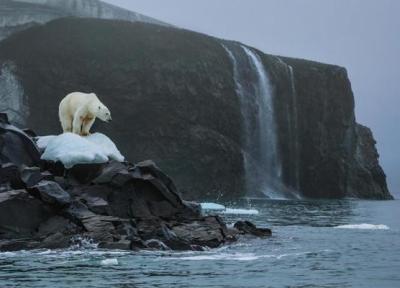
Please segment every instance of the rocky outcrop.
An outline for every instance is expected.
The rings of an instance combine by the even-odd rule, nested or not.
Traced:
[[[270,230],[258,228],[250,223],[242,224],[238,222],[238,228],[231,229],[217,216],[203,216],[200,207],[197,203],[182,200],[172,180],[151,161],[143,161],[135,165],[113,161],[102,164],[78,164],[69,169],[65,169],[62,164],[39,160],[40,152],[30,137],[21,130],[9,124],[4,114],[0,114],[2,118],[0,124],[0,250],[11,250],[41,248],[65,248],[70,246],[78,236],[82,239],[90,239],[102,248],[123,249],[152,249],[199,250],[209,247],[216,247],[236,240],[240,234],[248,234],[258,236],[270,236]]]
[[[222,44],[239,45],[185,30],[142,23],[69,18],[56,20],[15,34],[0,42],[0,66],[9,87],[19,87],[18,101],[13,107],[26,107],[25,119],[20,121],[42,135],[60,133],[57,110],[60,100],[70,91],[96,92],[113,113],[112,125],[96,122],[93,129],[103,131],[118,143],[122,153],[135,162],[153,158],[166,173],[173,176],[186,199],[234,199],[251,194],[264,195],[262,189],[246,189],[249,178],[255,176],[255,185],[264,174],[255,155],[246,144],[243,113],[234,77],[234,64]],[[369,150],[374,149],[373,141],[365,139],[358,130],[354,114],[354,100],[346,70],[341,67],[303,60],[272,56],[247,47],[262,60],[270,81],[273,93],[273,107],[277,125],[277,152],[281,163],[278,175],[282,190],[297,191],[304,196],[332,198],[351,197],[386,199],[391,197],[386,188],[385,177],[376,157],[373,166],[360,158],[374,153],[359,153],[361,143],[368,143]],[[249,64],[242,72],[244,84],[254,90],[253,67]],[[258,113],[257,103],[249,93],[249,112]],[[253,122],[257,119],[249,114],[248,124],[252,127],[261,127]],[[0,93],[0,98],[10,99]],[[362,179],[369,179],[362,186]],[[260,131],[251,131],[255,136]],[[245,169],[246,165],[255,169]]]

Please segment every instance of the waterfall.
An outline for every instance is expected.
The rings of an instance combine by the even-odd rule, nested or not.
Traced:
[[[232,61],[233,69],[233,73],[237,94],[239,98],[243,120],[242,130],[243,132],[244,164],[246,183],[246,189],[249,194],[255,194],[259,191],[271,198],[282,198],[282,191],[284,186],[281,180],[282,171],[277,142],[278,138],[274,112],[273,97],[273,90],[266,70],[259,55],[250,49],[242,45],[231,43],[227,43],[223,46]]]
[[[297,94],[294,79],[294,74],[292,66],[287,65],[289,71],[289,75],[291,83],[292,107],[292,114],[291,135],[293,146],[293,156],[294,160],[293,164],[294,176],[294,185],[297,191],[300,189],[299,174],[300,169],[299,164],[300,159],[299,150],[298,127],[298,112],[297,105],[298,107],[297,98]]]

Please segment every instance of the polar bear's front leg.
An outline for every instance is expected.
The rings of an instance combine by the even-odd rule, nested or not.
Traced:
[[[61,117],[60,115],[60,121],[62,126],[63,132],[63,133],[72,132],[72,124],[73,120],[72,117],[62,115],[64,116]]]
[[[83,121],[85,117],[85,113],[84,109],[79,109],[75,112],[72,126],[72,131],[75,135],[76,134],[80,135],[82,130]]]
[[[95,117],[86,117],[83,122],[81,134],[82,136],[86,136],[90,135],[90,129],[92,126],[95,120]]]

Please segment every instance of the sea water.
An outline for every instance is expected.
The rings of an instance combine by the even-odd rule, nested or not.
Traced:
[[[8,252],[0,252],[0,287],[152,287],[400,287],[400,201],[368,201],[346,200],[314,201],[277,201],[252,199],[235,203],[221,203],[225,209],[209,210],[204,213],[218,213],[231,225],[238,220],[251,220],[259,226],[272,228],[273,236],[265,239],[246,237],[241,238],[237,243],[201,252],[145,251],[136,252],[101,250],[92,244],[81,247],[74,246],[69,249]],[[227,209],[240,209],[238,213],[226,213]]]

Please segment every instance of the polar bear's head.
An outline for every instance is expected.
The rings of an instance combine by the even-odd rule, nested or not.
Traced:
[[[104,104],[100,103],[99,102],[96,108],[95,107],[96,111],[96,117],[103,121],[108,122],[109,122],[113,119],[111,117],[111,113],[109,110]]]
[[[109,110],[103,103],[99,101],[97,97],[96,97],[90,101],[89,104],[89,111],[94,115],[101,120],[106,122],[110,122],[112,120],[111,116],[111,112]]]

